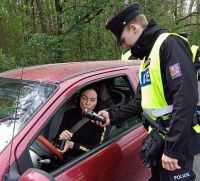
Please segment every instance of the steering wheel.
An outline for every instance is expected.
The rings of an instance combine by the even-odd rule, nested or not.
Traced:
[[[55,146],[48,140],[42,135],[39,135],[37,139],[40,143],[41,143],[52,153],[60,159],[63,160],[63,156],[61,152],[59,152]]]

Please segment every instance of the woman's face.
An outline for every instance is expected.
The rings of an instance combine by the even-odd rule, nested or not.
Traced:
[[[96,107],[97,103],[97,95],[96,91],[92,89],[87,89],[89,90],[85,90],[81,95],[80,100],[80,106],[83,111],[85,109],[92,110]]]

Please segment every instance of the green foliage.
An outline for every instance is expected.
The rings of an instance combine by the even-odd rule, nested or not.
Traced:
[[[35,65],[42,64],[53,63],[58,62],[62,62],[63,60],[63,56],[62,56],[65,50],[62,45],[63,45],[63,40],[62,36],[49,36],[46,34],[35,34],[22,46],[21,47],[21,51],[20,49],[22,60],[23,60],[22,65],[25,66]]]
[[[13,98],[8,96],[0,96],[0,118],[7,116],[12,112],[14,108],[13,103]]]
[[[4,54],[2,49],[0,49],[0,66],[1,64],[0,68],[0,72],[7,71],[5,70],[11,69],[17,66],[16,62],[15,61],[14,57],[12,57],[8,55]]]
[[[200,27],[196,28],[195,27],[190,35],[189,34],[189,39],[191,43],[192,44],[200,46],[200,32],[199,34],[200,30]]]
[[[0,0],[0,46],[3,50],[0,51],[0,59],[1,71],[13,68],[13,67],[34,65],[58,62],[97,60],[102,60],[119,59],[122,50],[116,46],[116,41],[114,35],[105,29],[106,22],[114,15],[121,10],[125,3],[135,2],[132,0],[53,0],[44,1],[40,0],[36,1],[20,1]],[[141,12],[145,14],[149,20],[152,18],[161,26],[173,32],[189,31],[190,35],[189,39],[191,43],[199,45],[200,39],[199,33],[200,29],[199,18],[200,14],[192,15],[188,10],[188,4],[193,1],[181,0],[162,0],[139,0],[141,7]],[[195,4],[193,4],[193,11],[197,11]]]

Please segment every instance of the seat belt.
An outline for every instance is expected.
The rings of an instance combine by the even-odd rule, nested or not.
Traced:
[[[73,126],[70,130],[70,132],[74,134],[78,129],[79,129],[90,120],[91,119],[89,119],[85,117],[82,119]]]
[[[74,134],[75,132],[79,130],[79,129],[89,121],[91,120],[85,117],[84,118],[77,122],[70,130],[70,132]],[[63,150],[65,145],[65,140],[63,140],[60,147],[60,150]]]

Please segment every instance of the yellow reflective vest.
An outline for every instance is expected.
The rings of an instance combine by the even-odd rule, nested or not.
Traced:
[[[131,55],[132,57],[131,50],[129,50],[124,53],[122,53],[121,58],[122,61],[126,61],[130,60]],[[191,47],[192,54],[192,58],[193,62],[195,62],[195,58],[196,58],[197,51],[199,48],[199,46],[193,45]],[[184,37],[180,37],[182,38],[187,41],[188,40]],[[179,34],[178,36],[180,36]]]
[[[141,104],[144,112],[149,112],[166,108],[170,107],[169,106],[165,98],[163,86],[162,81],[160,65],[160,48],[165,39],[173,33],[164,33],[159,36],[154,44],[152,49],[148,58],[143,60],[141,63],[139,74],[139,79],[141,87]],[[200,126],[197,125],[192,128],[197,132],[200,133]],[[156,116],[152,114],[148,115],[151,116],[153,120],[157,121],[156,120]],[[172,34],[182,38],[187,41],[188,40],[184,38],[177,34]],[[163,120],[167,120],[168,118],[167,116],[163,116]]]
[[[122,53],[121,58],[122,61],[126,61],[130,60],[130,58],[132,55],[131,50],[129,50],[127,51]]]
[[[196,58],[196,57],[198,49],[199,49],[199,47],[195,45],[192,45],[191,47],[192,55],[192,59],[194,63]]]

